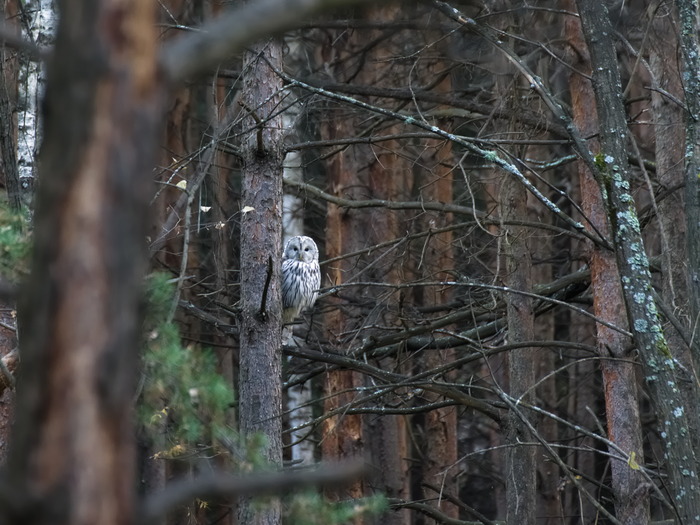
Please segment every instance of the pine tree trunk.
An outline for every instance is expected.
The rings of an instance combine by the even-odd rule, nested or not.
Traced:
[[[684,405],[683,387],[694,384],[694,379],[671,353],[660,322],[652,292],[651,277],[633,197],[630,191],[630,176],[627,155],[627,123],[622,100],[621,83],[612,36],[613,30],[605,4],[588,0],[579,0],[577,3],[588,48],[591,54],[591,69],[600,126],[601,154],[598,159],[601,189],[606,197],[606,209],[613,233],[618,267],[629,325],[640,355],[651,401],[656,413],[663,443],[670,498],[682,523],[690,522],[700,515],[700,493],[694,489],[698,468],[697,455],[693,447],[689,413],[696,408]]]
[[[596,343],[600,355],[605,397],[608,438],[627,453],[634,453],[639,460],[643,459],[641,427],[635,369],[629,337],[598,323],[596,329],[597,334]],[[592,246],[589,261],[595,313],[597,317],[621,328],[626,328],[628,324],[626,318],[615,254],[598,246]],[[649,505],[648,494],[644,487],[645,480],[640,471],[631,469],[626,462],[611,460],[611,468],[616,517],[625,525],[648,523],[649,517]],[[590,81],[581,75],[574,73],[569,77],[574,121],[583,136],[595,136],[598,130],[598,124],[593,91]],[[595,228],[608,238],[611,234],[600,189],[587,168],[580,161],[579,172],[583,210]],[[579,20],[573,18],[567,22],[567,35],[573,49],[586,50]],[[578,54],[574,66],[578,70],[590,73],[590,62],[585,54]],[[600,147],[597,140],[591,138],[589,142],[592,152],[599,153]]]
[[[662,298],[665,307],[664,314],[674,315],[687,334],[693,333],[695,323],[693,319],[689,292],[693,288],[688,279],[688,245],[686,196],[682,188],[684,183],[685,133],[684,108],[675,101],[684,99],[685,92],[680,71],[681,65],[676,37],[678,24],[677,13],[671,4],[652,2],[647,12],[653,16],[650,34],[651,40],[649,65],[654,78],[654,85],[651,94],[654,125],[656,172],[658,181],[666,194],[661,194],[657,202],[662,271]],[[680,331],[670,326],[666,333],[670,351],[686,369],[690,370],[700,363],[692,358],[692,344],[688,345]],[[697,401],[697,383],[680,383],[685,406],[694,406]],[[700,410],[690,410],[688,415],[696,450],[700,444]]]
[[[248,115],[244,123],[252,129],[243,146],[244,159],[240,254],[241,296],[239,396],[240,402],[240,431],[247,436],[260,432],[267,439],[263,456],[272,467],[281,467],[282,458],[281,423],[282,412],[281,315],[280,275],[282,230],[282,117],[273,115],[279,108],[282,84],[266,61],[278,68],[282,69],[282,48],[280,40],[273,39],[253,46],[246,52],[244,62],[244,85],[240,104]],[[254,525],[275,525],[281,522],[281,508],[278,500],[273,500],[263,507],[252,507],[250,500],[242,500],[239,509],[239,522]]]
[[[423,462],[420,480],[423,486],[423,496],[444,515],[455,519],[459,518],[459,509],[445,497],[459,494],[457,481],[457,408],[451,406],[430,410],[424,416],[425,436],[419,444],[427,461]],[[429,281],[451,281],[454,269],[453,231],[432,232],[452,225],[454,218],[452,214],[426,211],[420,215],[416,225],[418,232],[430,232],[426,238],[419,241],[420,258],[415,271],[417,278]],[[451,143],[438,140],[426,140],[420,159],[421,168],[416,170],[414,189],[418,188],[417,199],[427,202],[453,202],[453,168],[454,162]],[[450,287],[416,287],[414,291],[414,303],[416,307],[438,308],[454,299]],[[424,351],[418,360],[421,373],[455,362],[455,349],[436,349]],[[428,84],[445,65],[438,62],[431,68],[416,68],[419,83]],[[449,76],[435,88],[438,93],[448,93],[452,90]],[[438,393],[425,391],[425,399],[435,402],[442,398]],[[443,381],[454,382],[454,374],[446,373]],[[449,121],[438,121],[438,125],[444,129],[449,127]],[[426,517],[426,524],[438,522]]]
[[[48,67],[45,138],[41,153],[41,180],[35,218],[35,241],[31,279],[27,283],[20,311],[20,326],[23,331],[21,372],[18,380],[16,422],[3,485],[13,493],[2,499],[0,514],[2,523],[94,525],[124,525],[132,522],[135,507],[132,405],[140,325],[139,308],[145,265],[144,243],[151,172],[161,120],[164,91],[157,81],[155,11],[152,2],[97,0],[86,3],[64,2],[55,50]]]
[[[536,513],[536,477],[535,448],[524,444],[533,441],[533,436],[515,412],[510,412],[505,433],[507,443],[505,471],[506,481],[506,523],[511,524],[534,525]],[[506,275],[504,279],[507,286],[515,290],[529,292],[532,288],[532,264],[527,239],[527,228],[510,227],[505,230],[504,249]],[[509,395],[516,400],[532,400],[535,378],[536,348],[513,349],[508,353]],[[506,295],[509,343],[520,343],[534,340],[534,311],[529,297],[515,293]],[[504,222],[514,222],[527,216],[527,194],[525,188],[513,178],[505,177],[502,186],[503,199],[501,207]]]
[[[687,110],[685,114],[685,148],[684,163],[685,205],[687,232],[686,236],[688,259],[688,270],[687,281],[689,286],[690,318],[694,324],[700,315],[700,176],[700,115],[700,79],[697,74],[700,67],[700,37],[698,37],[700,7],[696,0],[678,0],[676,4],[678,12],[680,31],[680,68],[684,82],[683,86]],[[695,370],[700,366],[700,343],[696,337],[691,349]],[[692,429],[694,435],[700,435],[700,429]]]

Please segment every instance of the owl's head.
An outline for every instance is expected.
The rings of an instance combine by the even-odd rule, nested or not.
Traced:
[[[318,249],[314,240],[306,236],[296,236],[289,239],[285,244],[283,258],[297,260],[309,263],[318,260]]]

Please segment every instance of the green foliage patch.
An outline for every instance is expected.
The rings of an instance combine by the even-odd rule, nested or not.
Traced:
[[[231,388],[217,370],[216,356],[209,350],[183,346],[177,326],[167,317],[174,294],[174,288],[167,275],[156,273],[149,276],[146,295],[147,305],[143,359],[143,388],[138,410],[141,422],[148,431],[155,433],[165,433],[172,447],[162,452],[165,457],[175,457],[191,451],[191,448],[203,443],[210,443],[218,437],[232,433],[225,421],[235,397]]]
[[[26,218],[19,213],[11,211],[5,202],[0,207],[0,277],[15,283],[28,273],[31,248],[31,239],[30,230]]]
[[[376,515],[386,511],[388,507],[386,497],[379,495],[349,501],[334,503],[330,503],[317,493],[298,494],[285,503],[285,523],[296,525],[321,525],[350,523],[355,518],[362,514]]]

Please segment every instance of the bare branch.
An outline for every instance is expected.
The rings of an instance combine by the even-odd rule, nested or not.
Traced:
[[[363,461],[335,464],[324,464],[313,470],[305,470],[261,473],[246,475],[232,475],[220,472],[203,475],[195,479],[181,479],[169,484],[161,493],[152,496],[145,501],[141,516],[141,524],[154,523],[168,512],[197,498],[205,499],[219,497],[231,499],[243,496],[281,495],[311,487],[343,484],[353,481],[362,475],[365,469]]]
[[[260,0],[246,4],[240,8],[230,10],[196,32],[189,33],[165,45],[161,53],[160,60],[161,66],[167,78],[174,84],[178,84],[187,78],[205,73],[255,41],[294,27],[303,21],[321,12],[362,3],[367,0]]]
[[[31,60],[38,61],[45,60],[48,56],[50,50],[47,48],[39,46],[23,38],[18,34],[17,30],[8,24],[4,23],[0,23],[0,42],[7,46],[27,55]]]
[[[359,107],[368,111],[395,119],[407,125],[414,126],[433,133],[437,136],[451,141],[462,146],[472,153],[516,178],[534,196],[548,209],[576,231],[587,237],[597,245],[610,250],[611,246],[608,241],[588,231],[583,224],[575,220],[567,214],[558,206],[539,191],[517,167],[494,151],[483,149],[479,144],[479,140],[474,140],[448,132],[438,127],[419,119],[377,106],[366,103],[351,97],[318,88],[291,77],[282,71],[273,67],[276,73],[292,86],[296,86],[314,93]],[[573,129],[571,134],[580,138],[577,131]]]

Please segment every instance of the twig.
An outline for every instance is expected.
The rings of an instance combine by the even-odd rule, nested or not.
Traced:
[[[441,495],[445,499],[458,506],[468,513],[472,515],[482,523],[486,525],[497,525],[497,522],[490,520],[475,509],[467,505],[460,499],[450,494],[443,493],[441,489],[427,482],[423,482],[422,486],[427,488]]]
[[[466,16],[446,2],[438,0],[433,0],[432,5],[446,16],[471,31],[479,35],[500,51],[527,80],[530,84],[530,88],[536,92],[558,121],[564,124],[577,152],[596,179],[601,182],[602,176],[593,156],[584,139],[570,117],[545,86],[540,77],[533,72],[529,68],[514,51],[500,40],[493,31],[483,26],[471,18]],[[605,239],[604,243],[605,249],[612,249]]]
[[[358,286],[392,288],[397,290],[415,287],[422,287],[435,286],[442,287],[461,286],[515,294],[520,295],[567,308],[584,316],[619,333],[628,337],[633,336],[630,332],[619,327],[600,318],[584,309],[573,305],[564,301],[534,293],[514,289],[509,287],[485,284],[467,280],[461,281],[427,281],[421,282],[399,283],[365,282],[353,282],[334,287],[339,288],[348,286]]]
[[[168,318],[168,322],[172,321],[178,306],[183,286],[186,278],[186,274],[188,259],[190,239],[191,217],[191,205],[193,201],[194,192],[190,192],[186,188],[185,191],[188,197],[185,209],[185,217],[183,241],[182,254],[180,264],[180,269],[175,292]]]
[[[421,120],[387,109],[369,104],[348,96],[318,88],[291,77],[268,62],[272,70],[291,86],[295,86],[329,98],[337,100],[359,107],[368,111],[393,118],[406,124],[430,131],[438,136],[460,145],[479,157],[516,177],[520,183],[548,209],[576,231],[589,239],[597,245],[607,249],[612,249],[609,241],[587,230],[585,226],[568,215],[562,209],[540,192],[514,164],[501,157],[494,151],[486,150],[478,146],[476,142],[444,130]],[[582,144],[583,142],[577,130],[573,129],[570,133],[577,136]],[[596,168],[592,157],[588,151],[588,157]]]
[[[539,434],[530,421],[519,408],[520,402],[512,398],[502,391],[499,394],[501,399],[506,403],[508,407],[528,429],[532,435],[543,447],[548,453],[550,457],[561,469],[565,473],[569,480],[577,489],[600,513],[608,518],[610,522],[616,525],[622,525],[620,521],[613,516],[583,485],[579,478],[573,474],[566,464],[548,442]]]
[[[476,522],[472,521],[465,521],[449,517],[438,509],[425,503],[406,501],[392,498],[388,500],[392,509],[398,509],[405,508],[415,510],[433,519],[437,523],[444,525],[480,525],[484,523],[496,523],[494,522],[486,522],[480,521]]]
[[[21,37],[13,27],[6,23],[0,23],[0,42],[8,47],[15,49],[20,52],[25,54],[30,60],[37,61],[42,61],[47,59],[51,50],[50,48],[39,46]],[[20,1],[19,5],[23,5]]]
[[[224,120],[216,126],[211,140],[209,144],[203,147],[200,153],[201,157],[196,174],[189,180],[187,180],[187,192],[183,193],[172,207],[171,211],[161,227],[161,232],[151,244],[149,250],[151,256],[161,249],[170,238],[180,219],[180,216],[191,201],[189,195],[195,193],[203,183],[214,161],[217,145],[221,140],[223,134],[237,118],[237,111],[232,110],[236,105],[229,110]]]
[[[234,335],[238,334],[238,330],[237,326],[226,323],[221,319],[199,308],[190,302],[181,300],[179,302],[179,306],[184,309],[190,314],[209,324],[221,332],[228,335]],[[231,312],[235,314],[236,312]]]

